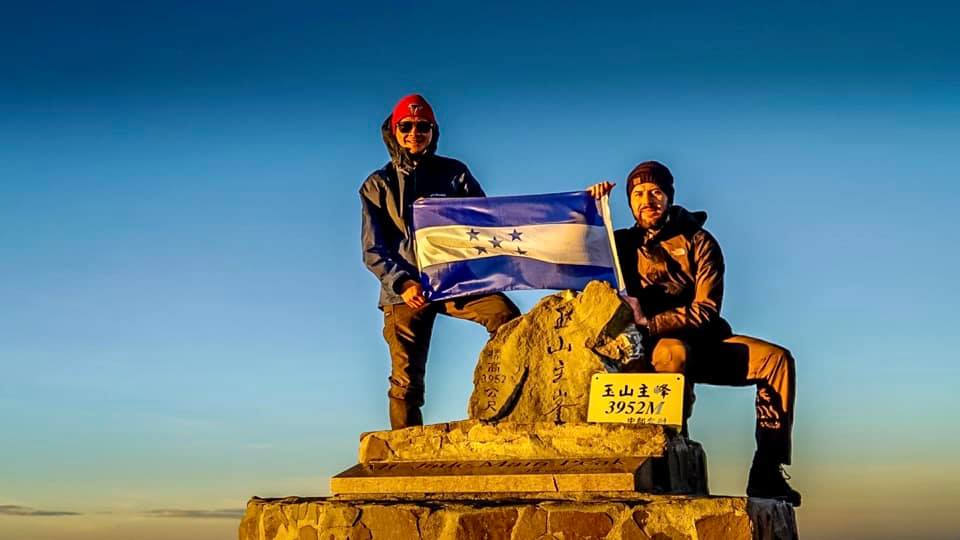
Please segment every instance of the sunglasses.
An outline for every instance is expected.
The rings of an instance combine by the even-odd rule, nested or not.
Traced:
[[[418,133],[428,133],[432,130],[433,124],[427,121],[419,121],[415,122],[409,121],[404,121],[397,123],[397,128],[400,132],[405,134],[410,132],[413,128]]]

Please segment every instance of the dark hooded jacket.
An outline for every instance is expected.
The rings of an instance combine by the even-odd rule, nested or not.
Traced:
[[[435,155],[440,133],[435,125],[432,143],[424,153],[416,158],[398,144],[391,130],[389,115],[380,129],[391,160],[380,169],[369,175],[359,190],[362,208],[362,228],[361,237],[363,261],[367,267],[381,282],[379,306],[402,303],[400,288],[408,279],[419,280],[412,227],[412,203],[420,197],[459,197],[484,196],[484,192],[465,164],[457,160]]]
[[[649,322],[648,329],[650,338],[674,337],[690,341],[709,339],[724,339],[732,334],[729,324],[720,317],[723,292],[724,260],[719,245],[712,235],[702,227],[707,217],[705,212],[690,212],[675,204],[669,210],[663,225],[658,229],[647,230],[636,226],[615,231],[615,238],[619,260],[628,294],[637,298]]]

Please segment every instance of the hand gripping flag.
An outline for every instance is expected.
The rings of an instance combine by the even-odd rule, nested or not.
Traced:
[[[538,289],[583,289],[590,280],[605,280],[620,290],[621,285],[606,197],[598,201],[584,191],[526,196],[420,199],[413,204],[413,214],[417,259],[424,291],[428,299],[435,300],[513,290]]]

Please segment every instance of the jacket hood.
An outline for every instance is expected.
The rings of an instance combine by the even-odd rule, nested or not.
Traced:
[[[665,228],[671,228],[676,227],[679,232],[693,232],[702,229],[707,219],[707,213],[704,211],[697,211],[691,212],[678,205],[673,205],[668,212],[669,218]]]
[[[420,159],[415,159],[411,153],[400,146],[392,132],[391,126],[392,112],[385,119],[381,127],[382,138],[390,156],[391,161],[396,169],[404,171],[409,171],[414,169]],[[435,122],[432,141],[420,158],[431,156],[435,154],[440,136],[440,131],[439,127]]]

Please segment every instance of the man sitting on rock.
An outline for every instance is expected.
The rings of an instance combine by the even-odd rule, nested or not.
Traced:
[[[629,302],[634,306],[638,326],[644,335],[644,346],[653,369],[658,372],[683,372],[689,382],[733,386],[756,385],[756,450],[749,475],[747,496],[783,499],[798,507],[802,498],[786,481],[782,467],[791,463],[791,435],[794,413],[795,389],[795,362],[790,352],[779,346],[751,337],[733,334],[730,326],[720,315],[723,292],[724,263],[719,244],[703,227],[706,212],[690,212],[674,203],[674,178],[667,167],[657,161],[647,161],[636,166],[627,177],[627,194],[636,225],[615,231],[616,245]],[[588,189],[596,198],[609,193],[614,185],[604,181]],[[690,414],[693,392],[687,391],[685,418]]]

